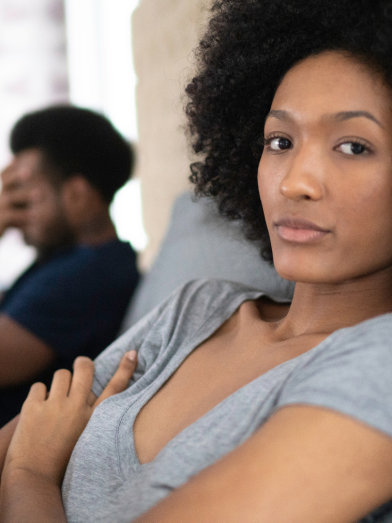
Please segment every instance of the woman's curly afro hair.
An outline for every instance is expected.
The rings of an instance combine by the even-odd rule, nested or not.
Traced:
[[[391,84],[392,72],[392,0],[246,0],[215,0],[207,30],[196,51],[197,74],[186,88],[188,99],[186,110],[189,123],[189,133],[194,152],[201,155],[201,161],[192,164],[190,180],[194,183],[196,195],[212,196],[217,202],[220,212],[229,218],[243,220],[245,234],[252,240],[261,240],[263,258],[272,261],[272,255],[270,243],[257,188],[257,168],[263,148],[264,120],[269,111],[275,91],[285,73],[299,60],[326,50],[344,50],[373,67]]]

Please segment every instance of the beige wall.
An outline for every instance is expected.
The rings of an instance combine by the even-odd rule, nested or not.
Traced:
[[[188,187],[189,163],[186,141],[182,127],[185,123],[181,99],[186,80],[192,74],[191,51],[195,46],[207,12],[203,6],[208,5],[208,0],[203,3],[196,0],[141,0],[133,16],[133,38],[135,67],[138,78],[137,98],[139,141],[139,160],[136,174],[141,178],[142,188],[144,224],[149,238],[149,244],[142,256],[142,267],[147,268],[153,260],[166,229],[170,215],[171,206],[176,196]]]

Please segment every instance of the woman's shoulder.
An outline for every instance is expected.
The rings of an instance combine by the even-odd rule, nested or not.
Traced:
[[[161,336],[164,331],[166,337],[179,336],[192,336],[202,329],[213,330],[217,328],[233,314],[244,301],[255,300],[264,295],[262,291],[248,287],[240,283],[217,279],[198,279],[189,281],[174,291],[167,301],[156,309],[153,330]]]
[[[297,367],[285,383],[279,398],[279,406],[291,404],[308,404],[335,410],[359,420],[392,437],[392,314],[388,313],[365,321],[354,326],[336,331],[319,345],[300,357]]]
[[[262,290],[256,289],[245,285],[241,283],[222,279],[195,279],[187,282],[182,285],[173,292],[172,296],[174,302],[178,301],[187,304],[200,305],[204,303],[209,306],[214,305],[218,307],[222,304],[229,303],[234,299],[240,303],[242,298],[244,300],[253,299],[257,299],[265,294]]]
[[[216,279],[200,279],[189,281],[179,287],[159,305],[134,325],[114,342],[95,360],[96,370],[96,394],[103,388],[115,371],[123,354],[132,348],[138,351],[138,368],[134,375],[136,379],[150,367],[161,353],[169,354],[188,349],[188,345],[196,345],[228,319],[244,301],[255,299],[263,295],[262,291],[247,287],[243,284]]]
[[[385,364],[392,363],[392,313],[387,313],[366,320],[352,326],[339,329],[330,335],[323,343],[316,347],[315,354],[310,356],[310,360],[326,358],[330,360],[336,357],[352,359],[354,364],[359,365],[364,361],[368,359],[373,361],[380,356],[384,359]]]

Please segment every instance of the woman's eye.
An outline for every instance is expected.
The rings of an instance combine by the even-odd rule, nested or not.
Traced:
[[[269,148],[272,150],[276,151],[280,151],[290,149],[292,145],[290,141],[291,140],[285,139],[287,138],[277,137],[279,138],[274,138],[269,141]]]
[[[348,143],[339,144],[338,149],[345,154],[352,155],[360,155],[366,152],[367,152],[367,150],[365,146],[359,143],[355,142],[346,142]]]

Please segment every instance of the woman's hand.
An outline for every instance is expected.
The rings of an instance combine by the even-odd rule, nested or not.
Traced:
[[[55,373],[49,395],[43,383],[37,383],[33,385],[22,409],[20,419],[11,442],[7,455],[3,474],[8,475],[20,471],[25,472],[60,486],[69,460],[74,447],[96,407],[105,399],[126,389],[136,367],[136,351],[131,351],[124,356],[117,371],[99,398],[91,393],[94,370],[94,364],[89,358],[80,357],[75,360],[73,376],[68,370],[60,370]]]

